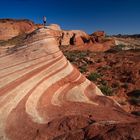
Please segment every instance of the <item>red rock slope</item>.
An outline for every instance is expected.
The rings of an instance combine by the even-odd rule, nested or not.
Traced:
[[[92,83],[88,80],[75,68],[67,60],[59,49],[55,36],[50,36],[50,29],[40,29],[28,36],[24,46],[11,48],[8,53],[6,53],[0,56],[0,140],[59,140],[66,139],[73,140],[88,139],[102,137],[107,140],[108,136],[112,136],[110,132],[114,133],[114,140],[116,136],[120,137],[124,134],[129,137],[131,131],[132,137],[140,138],[138,129],[136,119],[122,110],[116,102],[102,95],[101,91]],[[119,132],[121,128],[123,131]],[[128,129],[127,132],[124,128]]]
[[[6,19],[0,19],[0,40],[4,40],[11,39],[11,38],[19,35],[25,33],[31,33],[36,28],[33,22],[29,20],[22,20]]]

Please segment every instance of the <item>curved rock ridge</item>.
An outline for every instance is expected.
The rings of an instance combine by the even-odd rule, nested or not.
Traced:
[[[61,31],[61,29],[59,25],[55,24],[51,24],[48,26],[46,27],[53,30],[56,30]]]
[[[101,122],[103,121],[115,124],[122,123],[135,122],[136,119],[122,110],[117,103],[103,95],[96,85],[95,85],[88,80],[74,67],[67,60],[58,47],[57,36],[52,36],[49,29],[45,29],[43,28],[30,35],[26,40],[26,45],[14,48],[11,48],[11,52],[0,56],[0,140],[41,140],[64,139],[68,139],[65,137],[69,137],[69,139],[86,139],[85,128],[92,124],[96,121],[97,122]]]

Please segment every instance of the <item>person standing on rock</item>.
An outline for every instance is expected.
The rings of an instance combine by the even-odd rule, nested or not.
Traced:
[[[45,27],[47,23],[47,19],[46,16],[43,16],[43,24]]]

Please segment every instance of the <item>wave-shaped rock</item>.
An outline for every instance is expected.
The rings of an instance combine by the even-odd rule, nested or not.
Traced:
[[[37,140],[68,139],[75,140],[86,139],[94,137],[91,133],[93,128],[93,133],[95,133],[92,125],[96,122],[95,127],[96,135],[101,133],[96,127],[105,131],[107,126],[106,124],[113,125],[121,123],[136,122],[136,118],[129,114],[123,111],[117,103],[111,99],[104,96],[95,84],[86,79],[65,57],[58,47],[59,43],[57,40],[57,36],[52,36],[50,29],[42,29],[38,30],[28,36],[25,41],[26,42],[24,46],[10,48],[10,51],[0,56],[0,140]],[[101,123],[105,121],[104,125],[96,125]]]

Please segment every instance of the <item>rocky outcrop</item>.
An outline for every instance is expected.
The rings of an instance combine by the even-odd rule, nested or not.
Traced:
[[[83,45],[88,42],[88,41],[90,38],[90,36],[84,32],[79,30],[73,30],[69,31],[62,31],[62,34],[61,45],[67,46],[65,45],[74,45],[78,46]]]
[[[115,127],[119,124],[127,124],[136,122],[139,120],[122,110],[119,105],[113,100],[104,96],[95,84],[86,79],[64,56],[58,47],[60,42],[57,42],[57,37],[53,36],[52,35],[49,29],[44,28],[34,32],[28,36],[25,40],[26,45],[18,47],[18,46],[10,48],[8,52],[0,56],[0,128],[0,136],[1,140],[45,140],[60,140],[64,139],[75,140],[90,139],[94,137],[102,130],[101,137],[107,138],[107,136],[112,136],[112,131],[114,135],[114,140],[119,136],[119,138],[124,139],[123,135],[113,129]],[[130,139],[135,138],[140,139],[139,129],[135,134],[136,129],[130,129],[131,131],[127,135]],[[125,126],[120,128],[125,131]]]
[[[104,31],[100,31],[96,32],[91,35],[89,35],[83,31],[77,30],[73,30],[65,31],[67,30],[62,30],[60,26],[56,24],[51,24],[47,26],[44,27],[43,25],[39,24],[34,24],[32,21],[28,20],[23,20],[5,19],[0,19],[0,41],[12,39],[14,37],[21,35],[28,34],[38,29],[45,28],[52,30],[50,31],[52,35],[58,36],[58,39],[57,39],[61,46],[75,46],[74,49],[80,50],[85,49],[83,50],[100,51],[104,51],[110,49],[113,45],[114,47],[115,43],[114,39],[111,38],[109,39],[105,37],[105,33]]]
[[[101,43],[102,43],[105,38],[105,32],[103,31],[98,31],[94,32],[92,35],[91,33],[91,37],[93,37],[94,38],[96,42]]]
[[[61,27],[59,25],[55,24],[49,24],[51,25],[47,26],[48,29],[57,30],[57,31],[61,31]]]
[[[120,49],[125,50],[132,50],[130,49],[135,50],[139,50],[140,48],[140,40],[138,36],[136,35],[135,34],[133,38],[133,34],[131,38],[131,34],[129,38],[129,35],[127,39],[127,35],[123,37],[114,37],[115,43],[116,45],[120,47]]]
[[[35,27],[33,22],[28,20],[22,20],[6,19],[0,19],[0,40],[7,40],[12,38],[13,37],[17,36],[21,34],[33,32],[31,31],[35,30]]]
[[[106,38],[105,36],[105,32],[101,31],[96,32],[91,35],[89,35],[86,33],[82,31],[73,30],[71,31],[62,31],[62,36],[60,41],[62,46],[75,46],[75,47],[71,49],[74,50],[82,50],[99,51],[105,51],[109,49],[115,45],[115,40],[112,38]]]
[[[97,31],[95,32],[91,35],[98,37],[105,37],[105,32],[103,31]]]

